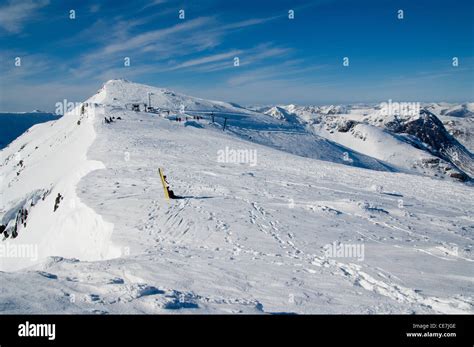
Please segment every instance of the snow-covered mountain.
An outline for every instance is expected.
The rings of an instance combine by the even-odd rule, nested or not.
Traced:
[[[431,151],[446,152],[447,146],[423,148],[439,127],[418,133],[415,126],[440,125],[428,115],[422,123],[399,123],[405,127],[398,132],[385,125],[374,125],[370,120],[371,106],[318,108],[317,114],[306,108],[300,117],[297,106],[252,111],[229,103],[205,100],[122,80],[108,81],[96,94],[55,122],[37,124],[0,152],[0,223],[3,227],[0,244],[0,271],[0,288],[1,313],[161,313],[170,312],[203,313],[474,313],[471,285],[474,187],[448,179],[434,179],[409,168],[414,157],[452,160],[438,158]],[[166,201],[157,168],[163,169],[174,192],[184,199]],[[143,110],[150,97],[153,109]],[[388,156],[387,147],[392,149],[397,156]]]
[[[437,114],[441,116],[450,117],[466,118],[474,116],[474,103],[453,104],[447,103],[428,103],[424,108],[433,113]]]
[[[432,103],[425,106],[426,109],[438,116],[438,117],[443,123],[448,132],[452,135],[470,151],[474,153],[474,103],[453,104],[445,103],[440,103],[436,104]]]
[[[264,112],[264,113],[273,117],[279,120],[289,120],[290,114],[288,111],[278,106],[273,106]]]
[[[447,177],[458,179],[463,181],[470,180],[474,177],[474,154],[459,141],[468,144],[466,133],[471,133],[466,126],[463,132],[454,129],[455,121],[443,119],[447,116],[437,116],[432,111],[444,114],[462,109],[463,116],[467,123],[473,120],[472,115],[469,110],[470,104],[454,106],[450,104],[426,104],[418,114],[405,115],[395,114],[387,115],[382,113],[379,106],[366,106],[360,105],[337,108],[331,105],[327,107],[286,105],[278,107],[288,113],[287,117],[296,117],[317,135],[324,137],[358,152],[383,161],[404,172],[419,173],[440,178]]]

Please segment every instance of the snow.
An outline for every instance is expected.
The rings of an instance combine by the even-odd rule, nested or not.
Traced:
[[[308,131],[303,125],[290,123],[226,103],[201,100],[165,90],[113,79],[89,101],[84,117],[75,111],[55,122],[35,126],[0,153],[1,172],[0,215],[4,220],[30,197],[51,189],[48,196],[31,207],[26,228],[20,228],[18,237],[0,243],[39,243],[39,261],[27,263],[19,258],[2,260],[0,276],[0,313],[410,313],[473,313],[473,268],[472,243],[474,194],[470,185],[397,171],[394,167]],[[378,141],[389,141],[382,129],[364,126],[357,130],[370,135],[371,143],[357,150],[387,161],[386,152],[373,149]],[[218,161],[218,151],[226,149],[257,151],[257,164]],[[169,119],[155,114],[126,110],[127,103],[147,102],[147,91],[153,91],[152,106],[172,109]],[[363,257],[331,257],[324,248],[333,244],[365,246]],[[165,201],[157,169],[162,167],[173,189],[185,199]],[[186,113],[203,115],[205,120],[170,121],[182,104],[186,104]],[[18,177],[15,155],[19,151],[25,166]],[[399,153],[410,150],[404,143],[390,138]],[[58,192],[65,196],[55,213],[52,208]],[[215,112],[217,124],[211,124],[207,112]],[[222,117],[228,117],[227,131],[222,130]],[[104,116],[116,118],[110,125],[103,122]],[[403,158],[398,156],[393,163],[402,166]],[[345,151],[354,162],[341,159]]]
[[[96,114],[87,113],[81,125],[77,125],[74,115],[75,110],[55,122],[35,126],[2,152],[1,160],[8,163],[0,175],[2,210],[8,211],[8,206],[15,206],[18,201],[42,189],[47,195],[44,200],[40,199],[31,211],[27,221],[27,226],[20,230],[21,236],[19,240],[22,244],[38,246],[38,257],[42,258],[53,255],[75,257],[87,260],[97,260],[120,255],[108,242],[112,233],[113,224],[104,222],[101,216],[86,205],[77,197],[76,186],[80,179],[91,171],[103,168],[103,162],[87,160],[87,150],[94,140],[95,134],[93,123]],[[31,265],[29,258],[0,258],[0,269],[11,270]],[[54,200],[58,193],[66,197],[57,212],[53,212]],[[21,159],[24,163],[24,168],[17,165]],[[6,243],[15,242],[7,239]],[[8,222],[4,219],[2,225]],[[24,206],[29,208],[31,204]]]
[[[388,163],[404,172],[412,172],[416,163],[420,164],[424,161],[432,160],[436,158],[425,151],[415,148],[402,137],[393,136],[382,129],[368,124],[355,124],[349,132],[332,131],[328,131],[322,127],[318,127],[316,131],[320,135],[361,153]],[[420,172],[426,172],[420,167]]]

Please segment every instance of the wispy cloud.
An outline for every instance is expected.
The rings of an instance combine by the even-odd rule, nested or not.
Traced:
[[[147,9],[154,6],[163,4],[167,2],[167,0],[152,0],[141,8],[141,10]]]
[[[281,47],[276,47],[269,43],[265,43],[259,45],[251,51],[249,52],[248,56],[244,58],[241,65],[247,65],[270,58],[281,57],[285,57],[291,52],[291,48]]]
[[[200,17],[162,28],[144,31],[133,35],[133,29],[153,20],[149,16],[132,21],[117,21],[105,36],[101,35],[103,44],[99,48],[88,52],[82,55],[72,72],[78,77],[103,75],[105,70],[116,69],[110,65],[113,61],[118,62],[126,56],[130,56],[135,63],[139,61],[144,65],[153,66],[153,71],[158,72],[186,69],[194,69],[202,71],[217,71],[232,67],[232,58],[237,55],[245,55],[244,65],[270,57],[286,53],[288,49],[261,45],[252,49],[233,49],[208,55],[202,55],[221,44],[228,33],[264,23],[275,17],[253,19],[224,24],[219,22],[216,17]],[[102,30],[108,24],[104,21],[98,21],[90,28],[78,34],[75,40],[86,40],[89,35],[93,41],[97,36],[95,31]],[[108,64],[109,68],[104,68],[104,64]],[[116,36],[117,31],[122,34]]]
[[[143,32],[143,33],[129,37],[128,40],[116,40],[113,42],[108,44],[99,50],[84,56],[84,60],[96,60],[116,54],[124,52],[132,53],[142,51],[147,48],[150,52],[150,47],[155,46],[167,39],[175,37],[180,34],[203,27],[203,26],[211,20],[207,17],[202,17],[200,18],[194,19],[165,28]]]
[[[222,53],[195,59],[193,59],[186,61],[171,68],[168,70],[174,70],[184,68],[188,68],[200,65],[204,65],[210,63],[218,62],[224,60],[228,60],[228,58],[234,57],[242,52],[242,50],[233,50],[227,53]]]
[[[227,24],[220,27],[220,30],[227,30],[240,29],[248,27],[265,23],[278,18],[283,17],[281,16],[271,16],[273,17],[255,18]]]
[[[0,27],[9,33],[16,34],[21,32],[24,26],[25,22],[34,18],[35,13],[42,8],[49,4],[49,0],[25,0],[21,1],[11,0],[5,5],[0,8]]]
[[[232,87],[245,85],[261,81],[276,80],[285,77],[285,80],[295,80],[308,73],[323,69],[327,66],[323,65],[312,65],[301,67],[301,60],[289,60],[284,62],[267,66],[252,69],[245,72],[241,73],[234,77],[232,77],[227,80],[227,84]]]
[[[266,64],[271,64],[270,59],[277,58],[286,58],[291,51],[291,49],[284,47],[276,47],[269,43],[264,43],[248,49],[240,49],[204,57],[196,59],[192,59],[167,69],[165,70],[174,70],[186,68],[198,72],[214,72],[234,68],[234,63],[233,58],[238,57],[239,59],[239,66],[244,66],[268,63]]]

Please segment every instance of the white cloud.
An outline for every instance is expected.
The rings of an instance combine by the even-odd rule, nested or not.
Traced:
[[[21,32],[24,25],[27,21],[32,19],[37,11],[42,8],[49,4],[49,0],[26,0],[20,1],[10,0],[8,4],[0,7],[0,26],[5,30],[10,33],[16,34]]]
[[[202,72],[213,72],[233,68],[234,66],[233,58],[237,56],[240,60],[240,65],[244,66],[252,64],[263,63],[271,58],[282,58],[288,55],[291,50],[283,47],[274,47],[267,43],[248,49],[231,50],[230,52],[217,54],[189,60],[167,69],[165,70],[175,70],[183,68],[193,68],[193,71]]]
[[[267,22],[282,17],[280,16],[273,16],[275,17],[255,18],[254,18],[242,21],[231,23],[221,26],[220,30],[226,30],[239,29],[247,27],[265,23]]]
[[[288,81],[297,79],[300,75],[304,77],[309,72],[325,68],[325,65],[309,65],[305,67],[301,68],[301,60],[289,60],[282,63],[275,64],[271,64],[267,66],[252,69],[234,76],[227,81],[228,85],[232,87],[241,86],[260,81],[269,81],[282,79],[284,77]]]
[[[176,40],[176,35],[188,32],[200,28],[211,20],[207,17],[202,17],[169,27],[145,32],[134,36],[130,36],[127,40],[122,39],[116,40],[97,51],[89,54],[84,57],[84,61],[92,61],[105,58],[118,53],[124,52],[135,53],[149,47],[149,45],[156,45],[163,42],[165,39],[174,37]],[[168,46],[172,46],[170,42]]]
[[[147,8],[162,4],[167,2],[167,0],[154,0],[150,2],[143,7],[142,10],[147,9]]]
[[[233,51],[226,53],[222,53],[195,59],[192,59],[184,62],[169,69],[169,70],[173,70],[192,67],[205,64],[216,62],[228,59],[228,58],[232,58],[238,54],[242,53],[242,50],[233,50]],[[229,61],[227,64],[231,64]]]

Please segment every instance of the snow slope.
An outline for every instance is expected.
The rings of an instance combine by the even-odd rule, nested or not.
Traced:
[[[13,228],[18,209],[25,208],[30,212],[25,225],[19,226],[20,242],[26,245],[37,245],[39,258],[54,255],[76,257],[87,260],[95,260],[119,255],[118,251],[108,243],[114,225],[104,222],[102,218],[79,199],[76,193],[76,185],[82,177],[91,171],[103,168],[103,163],[96,161],[88,160],[86,154],[95,137],[94,124],[95,114],[91,111],[80,117],[83,123],[77,125],[76,109],[55,122],[36,125],[1,152],[0,193],[1,200],[0,209],[3,214],[1,223]],[[12,258],[0,257],[0,269],[7,270],[18,269],[31,264],[31,258]],[[66,198],[57,212],[53,212],[54,201],[58,193]]]
[[[412,145],[406,142],[403,138],[394,136],[388,133],[384,130],[370,125],[361,123],[362,124],[354,124],[349,131],[325,131],[321,129],[318,133],[334,141],[359,152],[392,164],[403,171],[408,172],[412,169],[415,163],[421,164],[422,162],[434,159],[435,157],[424,151],[413,147]],[[419,171],[428,174],[426,171]]]
[[[301,153],[329,152],[338,147],[328,140],[323,151],[299,130],[292,132],[271,117],[255,113],[233,114],[232,104],[220,104],[229,117],[229,129],[223,132],[221,123],[211,125],[209,119],[178,122],[154,114],[130,111],[121,106],[135,101],[135,84],[112,80],[100,93],[89,100],[84,115],[73,113],[54,123],[37,126],[1,152],[2,173],[1,208],[8,211],[32,191],[52,187],[51,193],[32,207],[25,229],[20,229],[17,239],[3,241],[17,243],[47,240],[38,250],[48,247],[59,252],[15,272],[0,272],[0,313],[397,313],[473,313],[472,248],[474,195],[471,186],[422,176],[381,170],[373,170],[316,159],[307,155],[295,155],[289,148],[301,146]],[[256,151],[257,164],[219,160],[219,151],[226,149]],[[364,245],[363,255],[339,257],[327,253],[328,245]],[[174,191],[185,199],[165,201],[157,170],[163,168]],[[21,151],[25,167],[17,178],[14,174],[12,156],[26,143]],[[53,213],[54,199],[59,191],[65,198]],[[90,258],[77,247],[82,245],[95,252]],[[103,123],[104,116],[116,118],[111,124]],[[196,105],[192,99],[186,105]]]

